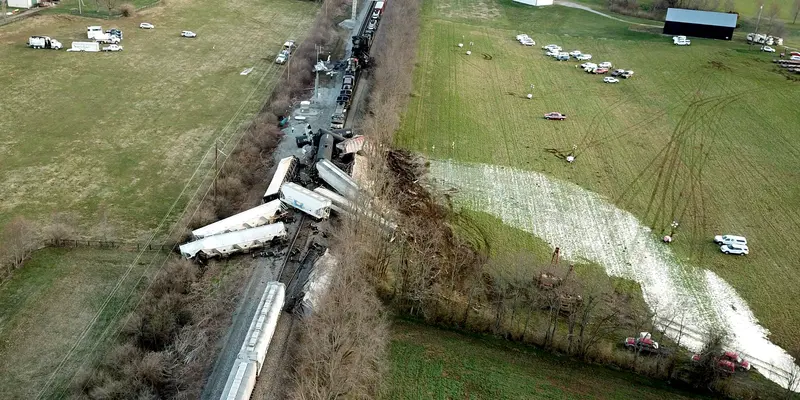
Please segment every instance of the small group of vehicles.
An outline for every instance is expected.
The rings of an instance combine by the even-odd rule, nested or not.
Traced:
[[[740,255],[745,255],[749,254],[749,249],[747,245],[747,240],[745,237],[741,236],[727,234],[725,235],[718,235],[714,237],[714,242],[720,246],[720,251],[725,254]]]
[[[751,370],[751,364],[747,361],[743,359],[736,352],[726,351],[721,354],[712,356],[714,360],[716,367],[722,372],[730,374],[733,374],[738,371],[742,371],[745,372]],[[703,357],[699,354],[692,354],[691,360],[698,363]]]
[[[675,45],[682,46],[688,46],[692,43],[691,42],[686,36],[674,36],[673,38],[673,42]]]
[[[523,45],[527,46],[531,46],[535,45],[535,41],[532,39],[526,34],[520,34],[516,36],[517,41],[518,41]]]
[[[546,56],[551,56],[560,61],[566,61],[572,58],[582,61],[587,61],[579,65],[581,69],[588,73],[601,75],[610,72],[613,67],[612,62],[606,61],[597,64],[590,62],[592,55],[583,53],[579,50],[574,50],[570,52],[564,52],[562,48],[555,44],[550,44],[542,47],[546,52]],[[634,71],[629,71],[618,69],[611,74],[615,77],[605,77],[603,80],[604,83],[618,83],[621,81],[617,77],[621,77],[626,79],[632,77]]]
[[[277,64],[283,64],[287,61],[291,54],[295,49],[295,44],[294,40],[289,40],[284,43],[282,48],[276,57],[275,62]]]

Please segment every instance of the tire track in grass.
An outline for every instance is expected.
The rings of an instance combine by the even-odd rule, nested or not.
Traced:
[[[496,122],[501,126],[503,147],[505,151],[505,163],[511,166],[512,162],[511,150],[508,143],[512,142],[513,138],[509,138],[509,129],[508,122],[504,115],[496,118]],[[496,99],[499,95],[501,98],[499,99],[502,103],[502,95],[499,94],[500,87],[499,83],[497,67],[497,63],[493,63],[487,68],[488,72],[488,75],[491,81],[493,89],[490,93]],[[491,36],[487,27],[483,25],[482,30],[485,39],[488,43],[492,43]]]
[[[551,178],[543,174],[494,165],[457,163],[452,161],[432,160],[430,172],[441,186],[460,188],[454,197],[457,202],[471,209],[488,213],[501,219],[504,223],[542,238],[552,246],[560,246],[566,258],[575,260],[584,259],[596,262],[610,275],[634,280],[640,284],[645,301],[665,319],[683,320],[685,325],[694,332],[706,332],[712,328],[728,330],[727,346],[758,357],[763,363],[790,368],[797,368],[789,355],[767,339],[768,331],[761,327],[746,303],[731,286],[712,272],[683,263],[674,255],[669,247],[659,243],[651,229],[644,226],[631,214],[617,208],[600,196],[571,183]],[[702,347],[702,339],[695,337],[683,337],[682,344],[694,351]],[[785,387],[785,379],[772,375],[766,377]],[[677,332],[667,330],[667,335],[677,340]]]

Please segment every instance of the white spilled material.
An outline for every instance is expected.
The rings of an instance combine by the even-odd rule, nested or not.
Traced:
[[[634,280],[641,285],[645,301],[661,320],[682,321],[685,327],[681,344],[692,350],[700,350],[703,334],[713,327],[728,332],[727,349],[738,351],[769,379],[786,388],[791,370],[800,372],[791,356],[767,339],[768,330],[761,326],[746,303],[733,288],[713,272],[688,265],[678,260],[667,246],[663,245],[654,234],[630,213],[618,208],[595,193],[568,182],[555,179],[539,173],[494,165],[473,164],[431,160],[430,177],[442,181],[444,186],[459,188],[454,199],[468,208],[494,215],[508,225],[531,233],[560,248],[564,256],[573,260],[587,259],[597,263],[610,275]],[[666,333],[676,339],[678,335],[674,329],[666,329]]]

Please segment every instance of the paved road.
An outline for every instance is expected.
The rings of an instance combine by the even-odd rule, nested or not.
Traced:
[[[581,9],[604,17],[611,19],[629,24],[659,28],[663,28],[663,25],[646,24],[628,21],[596,10],[584,5],[567,1],[555,1],[555,4],[571,8]]]

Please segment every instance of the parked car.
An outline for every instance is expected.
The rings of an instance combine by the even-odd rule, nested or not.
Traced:
[[[522,39],[521,38],[520,43],[526,46],[531,46],[535,45],[535,41],[528,37],[526,37]]]
[[[604,83],[618,83],[620,82],[619,79],[611,77],[605,77],[603,80]]]
[[[557,45],[553,44],[549,44],[547,45],[542,47],[542,49],[548,50],[557,49],[559,52],[561,49],[561,47]]]
[[[611,69],[612,67],[612,63],[610,62],[601,62],[598,66],[601,68]]]
[[[680,35],[682,36],[673,36],[673,42],[684,41],[688,40],[686,36]]]
[[[626,79],[631,78],[634,73],[634,71],[630,70],[626,70],[620,75],[621,77]]]
[[[793,51],[788,54],[791,56],[800,56],[800,52]]]
[[[790,60],[796,61],[800,61],[800,56],[794,55],[790,57]]]
[[[561,61],[567,61],[571,58],[570,57],[568,53],[561,53],[556,56],[556,60]]]
[[[367,29],[369,29],[371,30],[376,28],[378,20],[373,18],[373,19],[370,20],[368,24]]]
[[[102,51],[107,52],[112,52],[121,51],[123,50],[122,46],[120,46],[116,44],[112,44],[108,46],[102,48]]]
[[[690,40],[678,40],[680,41],[675,41],[674,44],[680,46],[688,46],[692,43],[691,42]]]
[[[139,28],[142,29],[154,29],[154,25],[150,23],[144,22],[142,23],[140,23]]]
[[[569,53],[569,54],[574,57],[576,57],[582,54],[580,50],[575,50]]]
[[[612,77],[613,76],[620,76],[626,71],[622,69],[617,69],[611,72]]]
[[[585,61],[587,60],[591,60],[592,56],[591,54],[581,54],[575,58],[578,60]]]
[[[191,31],[182,31],[181,34],[182,37],[190,38],[194,38],[198,35],[197,34]]]
[[[592,73],[597,74],[604,74],[608,72],[608,69],[606,68],[595,68],[592,72]]]
[[[546,53],[547,56],[556,57],[560,54],[560,52],[555,50],[551,50]]]
[[[580,67],[584,69],[584,70],[588,68],[596,68],[598,67],[597,64],[589,62],[586,62],[580,65]]]
[[[761,46],[761,51],[773,53],[777,51],[773,48],[769,46]]]
[[[723,244],[720,248],[721,252],[725,254],[741,255],[745,255],[749,254],[749,249],[747,245],[737,244]]]
[[[551,112],[544,115],[544,118],[548,120],[563,120],[568,116],[559,112]]]
[[[716,235],[713,239],[715,243],[722,245],[723,244],[734,244],[747,245],[747,241],[745,237],[741,236],[733,235],[725,234],[727,235]]]

